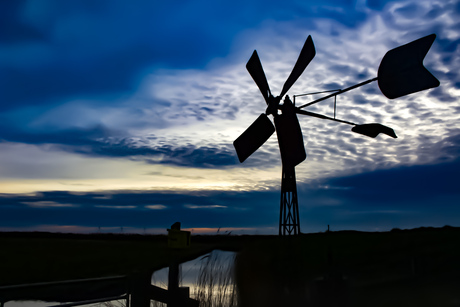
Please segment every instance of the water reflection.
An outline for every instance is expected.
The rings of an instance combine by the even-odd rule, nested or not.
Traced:
[[[51,302],[35,301],[26,300],[24,301],[10,301],[5,303],[3,307],[41,307],[60,306],[64,304],[64,303],[55,302]],[[100,303],[82,304],[77,305],[80,307],[127,307],[126,302],[126,300],[115,300],[111,301],[108,301]]]
[[[55,302],[51,302],[31,301],[10,301],[5,303],[4,302],[4,307],[46,307],[52,305],[56,305],[60,303]]]

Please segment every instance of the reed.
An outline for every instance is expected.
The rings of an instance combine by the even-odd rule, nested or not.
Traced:
[[[234,267],[235,253],[224,255],[219,251],[214,251],[203,257],[199,271],[198,277],[192,294],[194,298],[200,301],[200,307],[230,307],[237,306],[237,293],[234,281]]]

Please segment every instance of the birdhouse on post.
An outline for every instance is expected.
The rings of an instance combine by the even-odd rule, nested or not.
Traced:
[[[179,249],[186,248],[190,246],[191,239],[191,235],[190,231],[184,231],[180,230],[181,225],[180,222],[175,222],[171,227],[171,229],[167,229],[168,233],[168,247],[171,248]]]

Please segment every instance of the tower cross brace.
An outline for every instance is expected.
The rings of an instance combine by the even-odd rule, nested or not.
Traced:
[[[295,235],[300,234],[300,227],[299,212],[297,194],[295,172],[295,168],[283,166],[281,188],[280,211],[279,235]]]

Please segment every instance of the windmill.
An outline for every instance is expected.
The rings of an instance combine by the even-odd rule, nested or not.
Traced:
[[[434,33],[407,44],[388,51],[383,58],[378,69],[378,76],[344,89],[333,90],[333,93],[299,107],[295,107],[295,95],[293,103],[287,94],[281,105],[281,99],[297,80],[314,57],[316,52],[311,35],[307,38],[291,73],[285,82],[280,94],[276,97],[272,95],[260,59],[255,50],[247,63],[246,67],[262,94],[267,105],[266,109],[233,143],[240,162],[242,163],[267,141],[276,130],[281,155],[282,167],[279,231],[280,235],[300,234],[300,227],[295,172],[295,166],[306,159],[306,153],[302,133],[297,116],[299,114],[345,123],[353,126],[352,131],[374,138],[381,133],[386,134],[393,138],[397,137],[393,129],[377,123],[367,124],[358,124],[342,120],[332,117],[303,110],[303,108],[359,87],[377,80],[381,92],[389,99],[397,98],[408,94],[439,86],[439,82],[423,65],[423,60],[428,52],[436,36]],[[269,115],[273,116],[275,125],[269,120]]]

